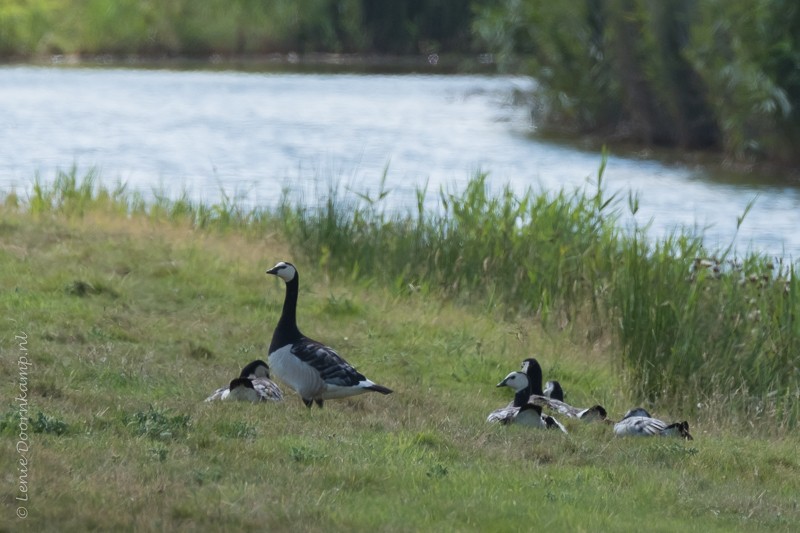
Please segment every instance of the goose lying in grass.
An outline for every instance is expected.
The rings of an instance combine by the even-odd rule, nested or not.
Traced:
[[[614,425],[614,433],[618,436],[678,436],[688,440],[694,440],[690,434],[688,422],[685,421],[669,424],[653,417],[644,409],[640,407],[629,410],[623,418]]]
[[[243,367],[239,377],[231,381],[229,385],[218,389],[204,401],[228,400],[257,402],[262,401],[280,401],[284,398],[282,392],[278,386],[270,380],[269,368],[263,360],[256,360]]]
[[[281,316],[274,331],[269,350],[269,363],[274,375],[298,393],[306,406],[310,408],[315,401],[322,408],[324,400],[348,397],[371,391],[388,394],[393,391],[373,382],[360,373],[331,348],[321,343],[304,336],[297,327],[296,318],[296,310],[299,288],[299,275],[295,266],[287,262],[279,262],[265,273],[281,278],[286,283],[286,292]]]
[[[553,380],[551,381],[547,381],[543,393],[543,395],[549,398],[563,402],[564,400],[564,395],[562,387],[558,381]]]
[[[530,402],[536,405],[547,408],[569,418],[578,419],[585,422],[600,421],[606,420],[607,416],[607,412],[604,407],[598,404],[588,408],[577,408],[558,400],[544,396],[537,396],[531,395]]]
[[[522,370],[527,376],[531,384],[531,390],[530,403],[547,408],[569,418],[579,419],[585,421],[605,420],[608,412],[599,404],[588,408],[577,408],[563,402],[563,389],[558,381],[548,381],[546,388],[542,392],[542,371],[537,359],[529,358],[523,361]]]
[[[515,424],[520,425],[546,429],[559,429],[565,433],[567,433],[566,429],[556,419],[551,416],[543,414],[540,406],[530,403],[526,403],[519,410],[511,422]],[[500,422],[503,423],[511,423],[509,422]]]
[[[566,428],[551,416],[542,414],[541,406],[529,403],[531,395],[531,382],[526,374],[519,372],[512,372],[496,386],[500,387],[507,386],[515,390],[514,401],[508,406],[493,411],[487,418],[487,422],[499,422],[503,424],[517,423],[523,425],[545,429],[559,429],[567,434]]]

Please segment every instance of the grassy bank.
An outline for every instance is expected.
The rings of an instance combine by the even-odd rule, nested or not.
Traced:
[[[152,529],[225,529],[396,531],[530,530],[531,524],[574,530],[631,530],[648,523],[651,530],[791,530],[800,518],[797,436],[788,424],[774,432],[766,415],[749,425],[717,408],[684,413],[676,397],[664,394],[648,406],[665,418],[688,416],[696,441],[612,439],[608,426],[569,425],[570,436],[486,426],[485,414],[509,400],[509,392],[493,385],[531,354],[541,359],[547,379],[560,379],[574,404],[603,403],[614,418],[645,398],[627,390],[630,378],[613,330],[603,320],[626,320],[601,304],[612,288],[589,290],[571,276],[596,268],[585,250],[580,261],[561,260],[561,282],[539,281],[551,295],[532,301],[521,280],[513,291],[498,282],[508,265],[489,262],[476,249],[479,228],[493,228],[492,241],[529,229],[524,219],[501,228],[502,218],[486,225],[475,189],[447,202],[463,218],[447,219],[447,240],[461,234],[461,248],[476,254],[479,266],[457,256],[423,261],[404,241],[404,232],[424,229],[428,214],[389,215],[374,200],[345,207],[332,197],[332,211],[315,212],[287,202],[273,210],[244,210],[229,204],[202,207],[186,200],[145,202],[126,191],[106,192],[66,174],[54,188],[39,187],[28,200],[7,195],[0,213],[0,304],[7,324],[2,337],[2,415],[3,530]],[[366,374],[397,392],[329,403],[324,410],[307,411],[293,394],[281,405],[206,405],[201,400],[253,358],[263,357],[282,302],[283,286],[262,273],[279,259],[293,259],[301,270],[300,324],[310,334],[333,345]],[[582,246],[626,251],[611,225],[567,210],[574,224],[556,228],[559,236],[576,226],[575,236],[549,251],[545,237],[536,243],[537,262],[563,248],[572,256]],[[21,354],[34,363],[26,375],[29,451],[27,519],[16,519],[21,473],[18,464]],[[378,231],[399,250],[381,264]],[[432,250],[444,245],[434,233],[412,233]],[[613,206],[588,195],[586,209],[605,211]],[[321,237],[339,228],[348,238]],[[502,212],[505,200],[485,198]],[[469,237],[465,220],[473,220],[475,236]],[[656,260],[658,249],[636,256]],[[555,213],[559,201],[541,202]],[[451,272],[434,274],[434,264]],[[365,250],[341,248],[348,242]]]
[[[486,176],[477,176],[458,194],[440,192],[438,209],[424,210],[425,192],[419,190],[417,211],[399,214],[386,208],[387,191],[379,191],[374,198],[343,196],[333,190],[321,208],[284,204],[279,217],[289,239],[305,257],[331,271],[364,280],[377,279],[401,292],[408,288],[508,315],[520,312],[534,315],[550,328],[566,328],[586,342],[607,338],[617,347],[613,361],[636,400],[665,401],[692,415],[710,414],[714,419],[732,418],[733,423],[761,421],[770,432],[796,426],[800,412],[800,368],[797,355],[800,349],[800,302],[794,264],[752,253],[740,257],[730,250],[704,249],[702,236],[679,230],[666,238],[654,242],[643,227],[622,231],[619,219],[623,208],[636,212],[638,198],[609,197],[602,186],[602,165],[594,184],[574,191],[513,193],[507,189],[496,196],[488,192]]]

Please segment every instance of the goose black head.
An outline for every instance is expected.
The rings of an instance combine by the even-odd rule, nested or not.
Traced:
[[[240,378],[270,378],[269,367],[263,360],[254,360],[243,368],[240,374]]]
[[[544,389],[544,396],[546,396],[559,401],[564,401],[564,395],[562,387],[558,381],[548,381]]]
[[[541,388],[542,386],[542,370],[540,365],[535,358],[527,358],[522,362],[521,369],[522,372],[527,375],[529,381],[532,389],[532,394],[543,395]]]
[[[252,381],[248,378],[236,378],[229,383],[229,399],[233,400],[254,402],[258,400],[258,395],[254,388]]]
[[[295,279],[297,275],[297,271],[295,266],[288,262],[282,262],[278,262],[273,268],[267,270],[266,273],[280,277],[282,279],[287,283]]]
[[[578,413],[578,418],[585,421],[607,420],[607,412],[604,407],[598,404],[584,410]]]
[[[680,436],[687,440],[693,440],[693,438],[689,432],[689,426],[687,420],[682,422],[678,423],[678,428]]]

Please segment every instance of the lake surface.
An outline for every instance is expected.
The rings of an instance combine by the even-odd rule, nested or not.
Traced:
[[[531,88],[533,81],[523,77],[472,76],[249,73],[235,72],[17,67],[0,67],[0,192],[30,190],[35,176],[45,183],[53,180],[57,171],[76,165],[80,174],[96,167],[105,186],[121,182],[150,196],[155,189],[176,197],[185,190],[195,199],[214,203],[222,191],[248,205],[275,205],[287,186],[311,204],[337,183],[341,190],[376,193],[385,171],[390,206],[400,209],[415,208],[415,190],[427,184],[429,205],[435,205],[440,187],[457,192],[479,169],[489,173],[491,187],[498,190],[507,184],[517,191],[581,187],[597,174],[601,154],[531,138],[532,126],[527,109],[512,104],[514,91]],[[630,157],[611,156],[604,179],[609,191],[638,191],[641,205],[635,220],[642,225],[652,220],[652,233],[659,236],[678,226],[703,227],[708,247],[727,246],[735,236],[737,218],[754,197],[759,197],[736,236],[737,250],[755,249],[774,255],[800,257],[800,187],[767,183],[739,183],[710,175],[701,168]]]

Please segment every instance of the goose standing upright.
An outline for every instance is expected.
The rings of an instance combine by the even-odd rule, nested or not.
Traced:
[[[373,382],[360,373],[331,348],[302,334],[298,328],[296,321],[296,310],[299,287],[299,273],[293,264],[281,261],[265,273],[281,278],[286,283],[286,292],[281,316],[274,331],[269,350],[268,361],[274,375],[298,393],[306,406],[310,408],[315,401],[322,408],[324,400],[348,397],[370,391],[388,394],[393,391]]]

